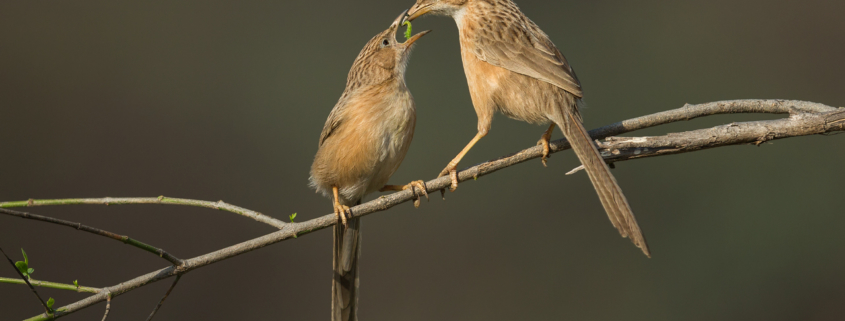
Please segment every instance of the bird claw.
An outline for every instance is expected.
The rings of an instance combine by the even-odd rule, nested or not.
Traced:
[[[542,145],[543,147],[543,151],[542,158],[541,160],[544,167],[547,167],[547,159],[550,158],[550,145],[548,140],[544,138],[541,138],[537,143],[536,145]]]
[[[450,176],[451,182],[449,189],[450,192],[454,192],[458,186],[458,179],[457,174],[456,165],[450,164],[442,170],[438,176],[438,178],[448,175]],[[441,189],[441,196],[445,201],[445,189]]]
[[[416,180],[418,181],[413,181],[403,187],[403,190],[411,189],[415,196],[414,205],[416,209],[420,206],[421,200],[420,195],[426,196],[428,202],[429,198],[425,184],[425,182],[421,180]],[[418,194],[417,190],[421,191]]]
[[[345,228],[346,226],[347,228],[347,215],[351,216],[351,211],[349,207],[338,203],[335,203],[334,207],[334,211],[336,215],[341,221]]]

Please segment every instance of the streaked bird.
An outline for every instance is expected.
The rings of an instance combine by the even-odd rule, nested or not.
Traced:
[[[385,185],[404,159],[412,140],[415,126],[415,105],[410,92],[406,86],[404,77],[412,45],[429,31],[418,33],[404,42],[396,42],[396,34],[405,16],[404,11],[388,28],[371,39],[356,58],[349,73],[345,90],[326,121],[319,140],[319,149],[312,164],[310,182],[316,190],[333,199],[335,212],[341,222],[334,226],[332,301],[332,320],[356,320],[358,307],[358,261],[361,251],[361,219],[346,219],[352,214],[349,207],[360,203],[364,196],[376,191],[412,189],[418,194],[415,206],[419,204],[419,195],[427,195],[424,182],[416,181],[404,186]]]
[[[457,186],[456,168],[461,159],[490,130],[493,116],[497,111],[509,117],[535,124],[551,124],[538,143],[544,146],[543,165],[549,155],[549,141],[555,125],[560,127],[585,169],[611,222],[624,237],[628,237],[649,257],[649,249],[626,198],[609,168],[602,158],[583,125],[579,109],[583,95],[580,83],[571,66],[545,33],[532,21],[521,12],[515,3],[509,0],[418,0],[408,11],[408,21],[426,14],[449,16],[455,20],[458,26],[462,59],[473,105],[478,117],[478,133],[454,159],[441,171],[440,176],[451,175],[453,192]]]

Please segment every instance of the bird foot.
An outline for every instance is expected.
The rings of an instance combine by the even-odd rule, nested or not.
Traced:
[[[544,137],[538,141],[536,145],[542,145],[543,147],[543,153],[542,158],[541,160],[544,167],[547,167],[547,159],[550,158],[550,147],[549,140]]]
[[[458,185],[457,171],[456,168],[457,164],[450,163],[447,167],[442,170],[438,176],[438,178],[444,176],[449,175],[451,179],[451,184],[449,188],[449,192],[453,192],[457,189]],[[441,195],[445,200],[445,190],[441,190]]]
[[[336,215],[341,221],[345,228],[347,225],[347,215],[351,216],[351,211],[349,207],[336,202],[334,205],[334,211]]]
[[[413,181],[403,187],[403,190],[411,189],[415,196],[414,204],[415,208],[419,208],[421,201],[420,194],[426,197],[427,201],[430,199],[427,193],[427,189],[425,185],[425,182],[421,180],[416,180],[418,181]]]

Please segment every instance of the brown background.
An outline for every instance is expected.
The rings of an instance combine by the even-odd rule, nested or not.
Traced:
[[[578,163],[570,151],[554,155],[546,169],[536,160],[463,185],[445,201],[435,198],[416,211],[409,203],[366,218],[362,263],[362,320],[840,320],[845,312],[845,216],[843,210],[845,135],[781,140],[760,147],[738,146],[681,155],[620,163],[614,172],[627,194],[655,255],[649,260],[612,229],[585,175],[563,176]],[[282,218],[297,211],[301,221],[330,213],[330,202],[307,188],[308,171],[323,122],[342,91],[349,65],[364,44],[413,1],[203,1],[3,1],[0,7],[0,201],[45,198],[162,195],[229,202]],[[693,103],[742,98],[799,99],[845,107],[845,1],[537,1],[521,0],[520,7],[549,34],[579,72],[589,107],[583,113],[588,128]],[[331,233],[327,230],[240,256],[187,274],[155,320],[231,320],[248,319],[323,320],[329,317]],[[416,20],[414,30],[435,29],[419,42],[406,78],[418,105],[417,133],[406,161],[393,178],[393,183],[432,178],[475,133],[475,120],[461,66],[455,23],[445,17]],[[0,246],[12,254],[25,247],[39,279],[105,287],[165,266],[161,259],[113,241],[54,225],[0,216]],[[74,220],[138,238],[187,258],[271,232],[272,228],[236,215],[206,209],[147,205],[31,208],[31,212]],[[545,129],[498,117],[491,132],[463,162],[466,166],[531,146]],[[170,283],[160,282],[115,299],[110,320],[144,320]],[[25,286],[2,284],[0,288],[0,320],[16,320],[35,315],[41,310]],[[651,135],[774,116],[735,115],[714,117],[642,131],[633,135]],[[63,306],[85,296],[73,292],[41,289]],[[67,317],[67,321],[100,319],[104,303]],[[14,276],[12,268],[0,265],[0,276]]]

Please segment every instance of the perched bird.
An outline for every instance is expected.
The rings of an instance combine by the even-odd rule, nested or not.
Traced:
[[[346,219],[351,214],[349,206],[360,204],[363,196],[376,191],[414,189],[417,199],[414,205],[419,206],[419,195],[428,195],[423,181],[416,181],[404,186],[385,185],[404,158],[412,140],[415,126],[415,103],[405,83],[404,77],[412,45],[429,31],[418,33],[403,43],[396,41],[396,33],[406,16],[404,11],[388,28],[371,39],[356,58],[348,75],[346,87],[341,97],[330,113],[320,136],[319,149],[312,164],[310,181],[313,188],[334,200],[334,211],[340,221],[334,228],[332,302],[332,320],[356,320],[358,304],[358,259],[360,255],[361,224],[360,219]]]
[[[583,95],[580,83],[571,66],[545,33],[519,10],[516,4],[510,0],[418,0],[408,11],[408,21],[429,13],[435,15],[451,16],[458,25],[462,60],[469,87],[472,102],[478,117],[478,133],[458,155],[449,163],[439,176],[451,175],[452,180],[451,191],[457,188],[456,167],[465,154],[489,131],[494,113],[498,111],[511,118],[537,124],[552,124],[537,143],[544,146],[543,162],[544,166],[549,153],[549,141],[555,125],[560,127],[585,169],[612,223],[624,237],[629,237],[646,255],[650,256],[647,245],[625,196],[585,129],[578,108]]]

